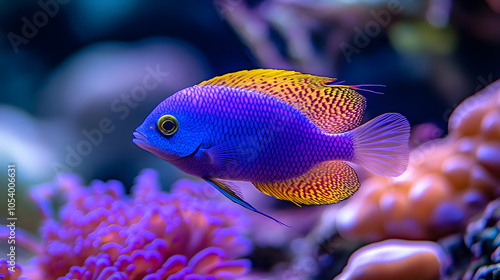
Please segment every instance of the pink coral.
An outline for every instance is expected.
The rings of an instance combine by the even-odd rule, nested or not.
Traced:
[[[17,264],[12,267],[6,259],[1,259],[0,262],[0,279],[5,280],[22,280],[27,278],[22,277],[22,269],[19,264]]]
[[[471,217],[480,213],[489,201],[499,195],[500,177],[500,80],[474,96],[469,98],[456,108],[450,119],[450,131],[446,138],[427,143],[420,148],[412,152],[410,164],[407,171],[401,176],[396,178],[389,178],[374,175],[364,182],[358,193],[354,195],[338,213],[336,224],[339,232],[345,238],[358,240],[373,241],[391,238],[416,239],[434,239],[453,232],[464,230]]]
[[[41,229],[44,245],[43,251],[36,261],[44,279],[219,279],[233,278],[246,274],[250,267],[249,260],[239,258],[249,252],[251,242],[242,236],[244,225],[237,209],[206,198],[206,192],[195,197],[189,194],[197,192],[198,183],[185,180],[178,183],[170,194],[160,192],[156,171],[145,169],[137,179],[137,184],[131,189],[132,197],[124,196],[124,186],[119,181],[93,181],[90,188],[81,187],[77,177],[70,175],[61,176],[57,184],[40,186],[34,190],[33,196],[47,217]],[[47,206],[48,198],[57,193],[53,190],[63,190],[67,200],[66,204],[61,208],[59,220],[52,218]]]

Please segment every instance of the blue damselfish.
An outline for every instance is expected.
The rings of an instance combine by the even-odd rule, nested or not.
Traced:
[[[335,79],[282,70],[258,69],[227,74],[179,91],[160,103],[134,132],[134,143],[167,161],[187,173],[204,179],[233,201],[251,210],[267,216],[242,199],[233,185],[222,180],[247,181],[266,194],[298,204],[329,204],[341,201],[351,196],[360,186],[356,173],[348,163],[357,164],[375,173],[386,176],[398,176],[406,170],[409,155],[408,144],[410,126],[405,117],[397,113],[387,113],[359,126],[366,104],[366,99],[358,92],[362,87],[335,84]]]

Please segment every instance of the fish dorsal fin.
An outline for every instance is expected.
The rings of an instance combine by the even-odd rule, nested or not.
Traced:
[[[296,178],[278,182],[266,183],[252,183],[256,188],[267,195],[273,196],[279,199],[291,201],[298,205],[303,204],[311,205],[314,204],[330,204],[339,202],[353,195],[358,189],[360,185],[358,178],[353,168],[348,165],[344,162],[338,161],[330,161],[321,163],[314,167],[308,172]]]
[[[198,86],[220,86],[251,90],[275,97],[293,106],[298,109],[303,113],[320,128],[325,131],[331,133],[341,133],[352,129],[358,126],[362,118],[363,113],[366,106],[366,98],[357,92],[358,87],[336,84],[328,84],[337,80],[333,78],[304,74],[297,72],[284,70],[262,69],[256,69],[254,70],[245,70],[216,77],[198,84]]]

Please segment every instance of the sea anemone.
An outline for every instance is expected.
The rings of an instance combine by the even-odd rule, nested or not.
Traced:
[[[250,268],[250,260],[240,258],[250,252],[251,242],[242,236],[245,226],[245,221],[236,207],[206,198],[211,194],[202,183],[183,180],[174,185],[171,193],[161,193],[156,171],[146,169],[137,177],[136,184],[131,190],[131,196],[124,195],[124,187],[120,182],[112,180],[107,182],[93,181],[90,188],[82,187],[78,177],[71,174],[61,175],[55,184],[44,184],[33,189],[32,196],[39,206],[44,219],[40,232],[43,240],[43,248],[38,256],[34,259],[34,264],[42,279],[215,279],[235,278],[246,274]],[[67,203],[59,210],[59,219],[54,218],[48,205],[61,190]]]

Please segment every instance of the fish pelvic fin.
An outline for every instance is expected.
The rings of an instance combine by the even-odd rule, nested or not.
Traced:
[[[256,188],[267,195],[275,197],[282,200],[288,200],[298,205],[302,204],[311,205],[315,204],[317,205],[337,203],[353,195],[358,189],[360,185],[357,175],[352,167],[341,161],[329,161],[318,164],[305,174],[295,178],[283,181],[268,183],[252,183]]]
[[[334,84],[335,78],[324,77],[284,70],[264,69],[256,69],[252,70],[245,70],[216,77],[202,82],[196,86],[218,86],[250,90],[263,94],[274,97],[288,104],[293,106],[305,115],[321,129],[329,133],[339,133],[348,131],[356,127],[360,124],[366,105],[366,98],[357,92],[363,88],[361,84],[359,87],[340,84]]]
[[[235,203],[236,203],[252,211],[260,214],[275,221],[280,224],[284,226],[289,227],[291,227],[274,218],[258,210],[240,197],[229,185],[225,183],[212,178],[202,178],[219,191],[225,196]]]
[[[408,143],[410,135],[410,126],[408,120],[402,115],[398,113],[388,113],[379,116],[348,133],[352,135],[353,140],[354,152],[353,162],[361,166],[374,173],[384,176],[389,176],[393,177],[401,175],[407,168],[409,160],[409,148]]]

